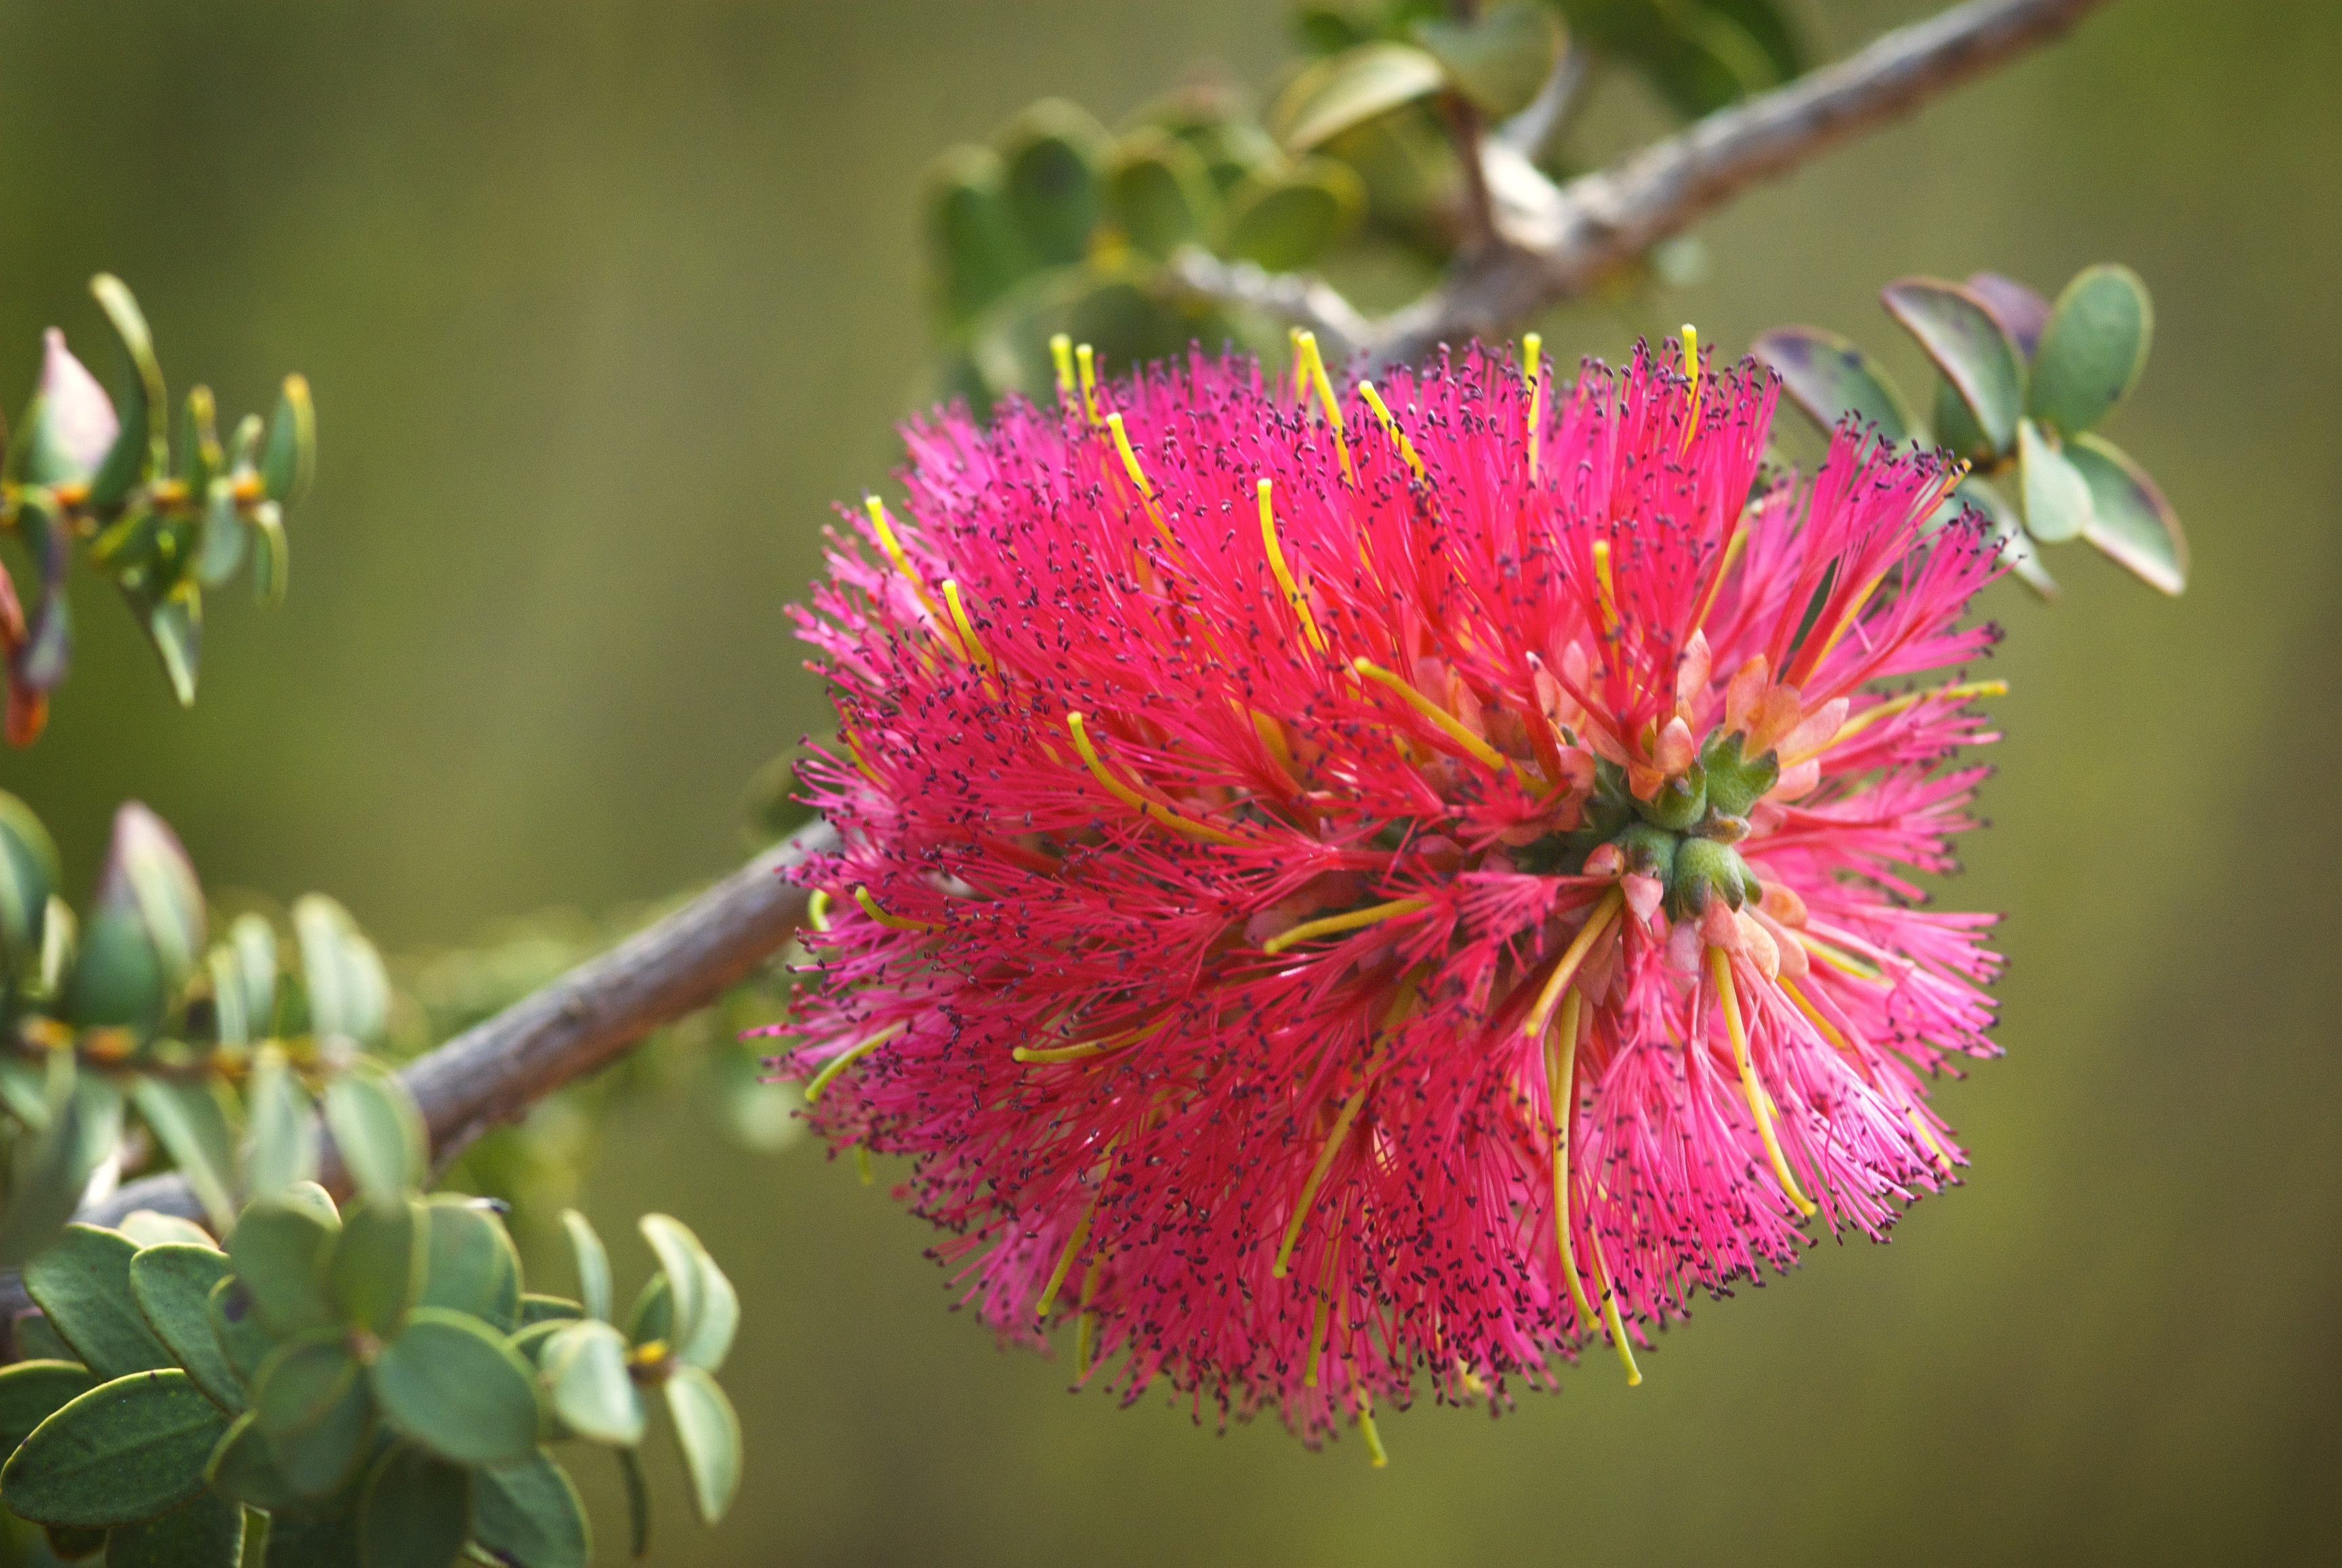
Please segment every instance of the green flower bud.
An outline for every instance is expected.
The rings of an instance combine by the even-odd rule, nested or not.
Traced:
[[[1646,822],[1678,833],[1689,830],[1702,819],[1708,804],[1707,785],[1704,770],[1696,763],[1686,774],[1664,782],[1653,800],[1636,802],[1636,810]]]
[[[1711,740],[1702,759],[1707,780],[1707,804],[1720,815],[1744,817],[1756,801],[1777,783],[1782,772],[1777,752],[1768,750],[1754,760],[1743,758],[1743,735],[1736,732]]]
[[[1667,902],[1669,917],[1681,920],[1704,913],[1713,897],[1720,896],[1735,911],[1757,894],[1756,877],[1735,850],[1712,839],[1694,837],[1681,841],[1675,854]]]

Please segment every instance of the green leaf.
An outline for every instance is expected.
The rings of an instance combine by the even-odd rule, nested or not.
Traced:
[[[148,639],[159,657],[176,699],[182,707],[192,706],[195,697],[201,654],[202,628],[200,589],[193,581],[177,584],[167,595],[147,606],[141,594],[131,594],[134,609],[143,609]]]
[[[369,1383],[362,1376],[340,1385],[313,1423],[291,1433],[268,1433],[265,1421],[261,1425],[280,1473],[293,1489],[315,1506],[346,1492],[377,1443],[376,1413]]]
[[[624,1331],[630,1343],[639,1345],[655,1341],[672,1341],[675,1319],[674,1296],[668,1276],[662,1272],[653,1275],[639,1291],[631,1309]]]
[[[256,1202],[276,1198],[295,1183],[313,1180],[317,1171],[319,1137],[309,1095],[291,1069],[282,1050],[272,1045],[256,1052],[247,1086],[248,1138],[245,1162],[248,1195]]]
[[[572,1207],[562,1210],[560,1219],[571,1244],[579,1282],[579,1296],[586,1316],[610,1321],[612,1306],[611,1273],[606,1248],[587,1218]]]
[[[276,973],[276,938],[274,929],[263,916],[248,914],[238,917],[230,927],[228,941],[214,948],[207,960],[213,985],[216,1034],[222,1044],[250,1045],[274,1034]]]
[[[676,1345],[692,1338],[697,1329],[706,1296],[698,1260],[706,1255],[694,1234],[680,1222],[666,1214],[652,1213],[642,1216],[637,1226],[657,1258],[672,1295],[671,1331],[665,1337]]]
[[[0,1447],[12,1453],[39,1424],[75,1398],[96,1386],[99,1380],[76,1362],[44,1359],[21,1361],[0,1369]]]
[[[590,1441],[628,1448],[641,1442],[646,1415],[628,1368],[626,1343],[616,1328],[598,1320],[587,1319],[563,1326],[546,1340],[541,1357],[545,1384],[553,1412],[572,1432]]]
[[[254,574],[254,590],[256,602],[273,607],[284,600],[289,579],[289,545],[279,504],[274,501],[264,501],[254,510],[251,519],[256,553]]]
[[[313,482],[315,458],[315,413],[306,379],[295,375],[285,377],[259,464],[259,473],[268,498],[285,507],[302,500]]]
[[[401,1205],[409,1188],[419,1186],[428,1168],[425,1136],[421,1117],[411,1094],[395,1074],[364,1062],[329,1085],[325,1094],[325,1117],[345,1163],[371,1206],[386,1208]]]
[[[0,987],[37,977],[45,935],[45,921],[48,904],[61,880],[58,855],[53,840],[35,814],[16,796],[0,791]]]
[[[274,1343],[245,1283],[232,1275],[219,1282],[208,1294],[207,1312],[213,1333],[221,1353],[244,1386],[248,1389]]]
[[[427,1264],[431,1223],[420,1203],[396,1196],[387,1203],[370,1201],[352,1204],[334,1243],[326,1273],[327,1293],[339,1310],[341,1320],[378,1335],[390,1335],[421,1293]]]
[[[1422,47],[1379,40],[1305,67],[1280,95],[1267,116],[1270,130],[1287,149],[1296,152],[1311,150],[1345,132],[1437,91],[1446,83],[1446,72],[1438,59]]]
[[[90,287],[119,339],[131,374],[119,406],[120,433],[90,482],[88,503],[95,510],[106,511],[119,504],[133,486],[155,473],[157,455],[166,444],[167,394],[146,322],[128,288],[112,275],[101,274],[94,279]]]
[[[2060,543],[2079,536],[2093,521],[2092,496],[2087,482],[2048,437],[2045,437],[2030,419],[2019,421],[2017,443],[2021,500],[2027,533],[2043,543]]]
[[[236,1568],[242,1554],[245,1529],[245,1512],[238,1503],[205,1492],[170,1513],[145,1524],[115,1528],[108,1533],[105,1550],[105,1568]]]
[[[2055,303],[2033,364],[2027,411],[2037,421],[2068,436],[2091,429],[2131,392],[2143,370],[2151,342],[2153,324],[2151,300],[2142,281],[2126,266],[2102,265],[2086,268],[2068,283]]]
[[[2155,483],[2126,453],[2093,434],[2076,435],[2065,447],[2065,457],[2088,485],[2092,517],[2082,532],[2086,540],[2161,593],[2176,595],[2184,590],[2189,564],[2188,547],[2178,519]]]
[[[320,894],[310,894],[295,902],[292,915],[308,999],[313,1032],[321,1038],[345,1040],[362,1046],[377,1042],[388,1018],[388,981],[378,954],[341,904]]]
[[[1186,143],[1159,132],[1145,132],[1126,143],[1108,171],[1106,182],[1108,205],[1114,219],[1135,249],[1157,260],[1167,260],[1180,245],[1200,240],[1208,229],[1208,217],[1217,207],[1217,199],[1200,155]]]
[[[472,1534],[479,1544],[517,1568],[586,1568],[592,1557],[591,1530],[582,1501],[574,1483],[548,1451],[540,1448],[528,1463],[499,1469],[485,1469],[473,1473]]]
[[[694,1500],[703,1522],[712,1526],[720,1521],[736,1493],[741,1470],[741,1428],[730,1402],[706,1371],[685,1365],[666,1383],[666,1393],[678,1443],[692,1482]]]
[[[325,1288],[325,1272],[340,1223],[328,1223],[311,1208],[279,1198],[248,1204],[228,1243],[227,1253],[267,1328],[281,1336],[335,1324],[335,1315]]]
[[[960,146],[946,151],[928,174],[926,201],[927,237],[940,283],[937,304],[946,324],[955,326],[973,318],[1032,270],[1033,265],[1012,225],[1003,194],[1004,170],[999,155],[987,147]]]
[[[2055,601],[2060,590],[2042,563],[2040,547],[2025,534],[2020,515],[1991,484],[1972,475],[1958,485],[1945,508],[1955,514],[1960,504],[1973,505],[1987,521],[1993,540],[1997,544],[1999,557],[2015,575],[2045,601]]]
[[[1997,464],[2001,456],[1980,428],[1963,396],[1950,382],[1939,377],[1936,382],[1933,416],[1937,444],[1976,465],[1988,467]]]
[[[145,1034],[158,1025],[167,999],[167,985],[151,941],[133,909],[99,907],[92,911],[81,936],[80,950],[63,1004],[65,1019],[81,1027],[126,1027]]]
[[[148,1369],[175,1367],[176,1362],[140,1313],[130,1286],[130,1266],[138,1247],[117,1231],[72,1223],[56,1244],[25,1263],[23,1279],[28,1293],[78,1358],[103,1380]]]
[[[205,498],[201,540],[192,568],[195,581],[205,589],[216,589],[230,581],[246,555],[247,532],[235,501],[233,480],[215,476]]]
[[[1562,43],[1561,31],[1549,9],[1525,0],[1514,0],[1470,21],[1439,18],[1416,21],[1412,30],[1416,42],[1441,64],[1454,87],[1486,115],[1505,118],[1526,107],[1536,95],[1551,72]]]
[[[280,1514],[271,1516],[263,1568],[365,1568],[361,1553],[358,1512],[354,1508],[345,1513],[312,1520]]]
[[[1250,179],[1232,192],[1216,250],[1232,259],[1250,261],[1270,271],[1292,271],[1316,258],[1353,228],[1365,209],[1364,189],[1354,172],[1333,159],[1309,158],[1278,176]]]
[[[246,1404],[241,1378],[215,1333],[211,1313],[211,1296],[230,1275],[231,1261],[210,1244],[174,1243],[144,1246],[132,1259],[129,1269],[130,1291],[148,1326],[202,1392],[231,1414],[241,1413]]]
[[[1907,278],[1890,285],[1881,293],[1887,310],[1917,340],[1942,374],[1957,387],[1994,452],[2008,452],[2024,406],[2023,371],[2013,344],[1982,298],[1963,285],[1930,278]]]
[[[526,1325],[512,1335],[509,1342],[515,1352],[537,1369],[542,1370],[543,1356],[551,1336],[579,1319],[572,1318],[550,1318]]]
[[[338,1326],[307,1330],[277,1345],[262,1363],[254,1383],[252,1405],[264,1430],[275,1438],[305,1432],[321,1422],[362,1378],[364,1370],[345,1342],[345,1333]]]
[[[646,1554],[649,1540],[649,1493],[638,1453],[631,1449],[613,1450],[624,1483],[628,1507],[630,1546],[632,1555],[638,1559]]]
[[[37,1308],[25,1308],[17,1313],[12,1321],[11,1331],[16,1357],[22,1360],[62,1360],[79,1365],[73,1353]]]
[[[1987,305],[2015,345],[2022,360],[2031,363],[2050,315],[2050,304],[2030,288],[2005,275],[1987,271],[1971,274],[1966,284]]]
[[[465,1471],[417,1448],[399,1444],[386,1453],[369,1476],[360,1510],[361,1554],[367,1568],[448,1568],[456,1562],[470,1531],[473,1484]]]
[[[1109,138],[1090,115],[1070,103],[1054,99],[1038,102],[1021,113],[995,140],[1004,165],[1003,198],[1007,215],[1028,252],[1046,266],[1081,262],[1087,253],[1090,236],[1104,215],[1103,170],[1113,151]]]
[[[109,1124],[104,1095],[88,1093],[97,1083],[76,1073],[74,1051],[50,1053],[42,1098],[48,1124],[32,1137],[18,1137],[10,1154],[11,1178],[5,1217],[0,1219],[0,1265],[19,1265],[53,1245],[76,1208],[91,1171],[118,1137],[118,1113]],[[53,911],[49,923],[53,936],[60,925]]]
[[[38,1427],[0,1470],[0,1488],[11,1511],[43,1523],[99,1528],[157,1519],[202,1490],[205,1462],[228,1423],[227,1417],[195,1388],[185,1373],[174,1369],[137,1373],[101,1384],[72,1401]]]
[[[687,1315],[679,1303],[675,1313],[674,1351],[684,1362],[714,1372],[727,1355],[738,1324],[740,1305],[734,1287],[693,1232],[678,1221],[661,1213],[644,1216],[640,1224],[673,1287],[687,1273],[693,1282],[688,1293],[677,1289],[676,1303],[690,1303]]]
[[[581,1303],[554,1295],[531,1293],[520,1297],[520,1318],[523,1328],[542,1323],[557,1323],[579,1320],[587,1316]]]
[[[395,1430],[454,1463],[476,1466],[516,1463],[535,1451],[540,1411],[529,1365],[487,1324],[469,1315],[436,1308],[416,1308],[397,1337],[386,1345],[372,1369],[375,1393],[385,1416]]]
[[[1766,333],[1753,342],[1750,353],[1781,376],[1784,391],[1827,432],[1850,414],[1859,424],[1877,425],[1883,439],[1892,444],[1925,434],[1898,389],[1860,348],[1844,337],[1812,327],[1786,327]]]
[[[195,1222],[152,1209],[137,1209],[125,1215],[116,1227],[142,1250],[165,1244],[189,1244],[215,1252],[219,1251],[211,1235]]]
[[[233,1423],[215,1445],[205,1465],[205,1483],[219,1494],[269,1512],[301,1509],[306,1499],[283,1473],[256,1412],[246,1412]]]
[[[53,1556],[66,1563],[94,1559],[104,1549],[108,1533],[105,1531],[67,1526],[49,1525],[44,1528],[45,1543]]]
[[[224,1233],[235,1224],[235,1207],[231,1187],[234,1164],[234,1138],[226,1115],[207,1080],[179,1081],[143,1075],[132,1087],[131,1101],[152,1133],[179,1169],[213,1224]]]
[[[422,1304],[469,1313],[508,1333],[523,1323],[520,1262],[505,1230],[494,1214],[473,1206],[468,1199],[440,1193],[426,1202],[430,1247]]]

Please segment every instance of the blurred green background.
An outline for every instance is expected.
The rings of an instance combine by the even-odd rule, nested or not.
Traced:
[[[2121,258],[2155,287],[2160,326],[2146,384],[2109,432],[2156,473],[2193,533],[2196,584],[2173,604],[2069,548],[2056,610],[1998,589],[2007,736],[1957,902],[2007,910],[2005,1060],[1942,1094],[1977,1160],[1968,1186],[1916,1209],[1889,1247],[1822,1245],[1800,1273],[1671,1331],[1634,1392],[1599,1358],[1499,1422],[1427,1404],[1384,1421],[1392,1467],[1370,1472],[1355,1440],[1313,1456],[1270,1423],[1216,1437],[1169,1409],[1063,1393],[1071,1359],[999,1353],[921,1255],[923,1230],[813,1148],[738,1154],[683,1099],[628,1112],[590,1186],[628,1290],[648,1265],[631,1217],[666,1208],[696,1224],[741,1283],[751,1315],[726,1378],[749,1426],[746,1494],[721,1531],[699,1532],[665,1455],[656,1563],[1302,1563],[2266,1562],[2342,1557],[2341,819],[2325,793],[2342,763],[2341,234],[2342,10],[2318,1],[2124,0],[2055,49],[1744,200],[1707,227],[1708,282],[1545,324],[1560,350],[1609,352],[1688,318],[1727,349],[1785,321],[1850,331],[1916,388],[1927,378],[1874,303],[1889,276],[1997,267],[2050,290],[2085,262]],[[80,666],[37,750],[0,757],[0,781],[45,814],[84,884],[117,799],[142,797],[177,824],[211,886],[336,894],[394,953],[451,941],[553,904],[596,911],[713,875],[738,858],[743,783],[824,712],[780,611],[812,571],[826,508],[887,474],[923,356],[915,181],[930,156],[1049,92],[1115,118],[1206,57],[1258,85],[1290,51],[1281,4],[856,4],[0,0],[0,386],[14,407],[54,321],[110,373],[86,276],[111,268],[138,289],[176,385],[207,378],[230,413],[266,405],[283,369],[313,377],[325,440],[318,492],[295,518],[292,598],[273,615],[215,600],[199,706],[179,713],[125,617],[84,581]],[[1801,8],[1825,54],[1928,7],[1865,1]],[[1618,147],[1662,123],[1623,83],[1594,105],[1594,137]],[[608,1558],[621,1551],[615,1473],[581,1460]]]

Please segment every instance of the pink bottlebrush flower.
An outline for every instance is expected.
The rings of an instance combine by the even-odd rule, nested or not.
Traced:
[[[1982,770],[1942,768],[1958,746],[1993,739],[1964,704],[1988,687],[1879,688],[1983,654],[1994,634],[1956,624],[1996,558],[1977,521],[1931,527],[1957,469],[1842,429],[1809,485],[1760,470],[1777,388],[1753,363],[1691,378],[1642,353],[1623,375],[1591,363],[1572,388],[1480,352],[1337,398],[1311,352],[1298,398],[1247,361],[1193,359],[978,426],[959,412],[910,426],[907,515],[870,504],[797,619],[833,684],[842,734],[811,790],[846,846],[797,874],[822,893],[784,1070],[807,1075],[815,1121],[834,1142],[913,1158],[906,1192],[989,1322],[1022,1341],[1075,1319],[1076,1373],[1136,1396],[1156,1381],[1240,1417],[1270,1405],[1306,1438],[1408,1396],[1417,1370],[1443,1398],[1542,1383],[1592,1340],[1630,1347],[1694,1296],[1797,1258],[1807,1219],[1874,1235],[1962,1161],[1920,1081],[1949,1055],[1988,1054],[1987,916],[1923,912],[1913,873],[1941,871]]]

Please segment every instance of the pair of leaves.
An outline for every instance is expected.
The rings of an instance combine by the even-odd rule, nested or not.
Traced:
[[[1444,91],[1454,92],[1486,115],[1502,117],[1517,112],[1534,99],[1554,65],[1563,37],[1549,8],[1523,0],[1512,0],[1481,17],[1466,20],[1431,17],[1413,19],[1406,39],[1377,38],[1362,41],[1306,66],[1295,76],[1269,112],[1269,128],[1290,151],[1316,149],[1352,130]]]
[[[344,1161],[363,1193],[375,1203],[394,1203],[427,1176],[427,1137],[411,1095],[393,1074],[369,1062],[363,1061],[325,1087],[324,1114]],[[319,1138],[310,1098],[281,1049],[268,1045],[256,1054],[247,1094],[246,1186],[255,1200],[276,1198],[316,1175],[320,1155]]]

